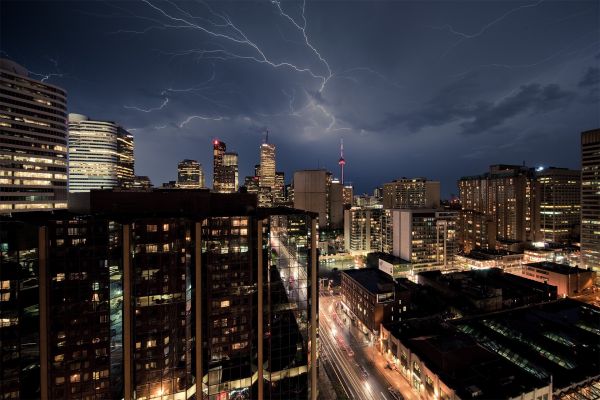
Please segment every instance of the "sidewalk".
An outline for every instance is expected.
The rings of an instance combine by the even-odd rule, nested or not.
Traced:
[[[319,392],[318,399],[323,400],[336,400],[337,396],[334,389],[332,384],[325,370],[325,366],[323,364],[319,365],[318,380],[318,384]]]
[[[365,348],[365,353],[373,364],[372,368],[375,368],[387,381],[389,385],[399,390],[406,400],[417,400],[420,398],[412,389],[406,377],[405,377],[397,370],[392,370],[387,368],[388,362],[387,358],[380,352],[379,348],[373,346],[369,346],[364,333],[359,329],[357,325],[349,322],[349,316],[338,308],[336,308],[339,318],[347,318],[346,328],[356,343]]]

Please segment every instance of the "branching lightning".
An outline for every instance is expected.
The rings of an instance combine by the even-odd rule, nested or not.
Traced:
[[[162,110],[169,102],[169,98],[164,98],[162,104],[157,107],[146,109],[141,108],[136,106],[129,106],[125,105],[124,108],[129,109],[130,109],[146,113],[150,113],[154,111]]]
[[[499,23],[514,13],[523,9],[529,8],[533,8],[539,6],[544,0],[538,0],[536,2],[519,6],[511,9],[506,12],[485,25],[476,32],[474,33],[467,33],[459,31],[449,24],[441,26],[434,26],[430,28],[440,30],[445,30],[455,35],[460,37],[460,39],[451,45],[449,49],[445,52],[443,56],[445,56],[454,48],[466,40],[474,39],[484,34],[488,30],[495,25]]]

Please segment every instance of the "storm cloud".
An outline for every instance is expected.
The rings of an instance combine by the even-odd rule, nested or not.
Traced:
[[[600,126],[598,109],[600,73],[599,57],[600,5],[597,1],[381,2],[266,1],[210,2],[140,0],[105,2],[50,2],[2,1],[1,56],[12,58],[46,81],[64,87],[69,93],[69,111],[86,114],[93,118],[115,120],[133,131],[136,141],[136,173],[150,176],[156,185],[175,178],[178,159],[196,158],[204,165],[209,183],[212,172],[210,140],[217,136],[240,155],[240,177],[251,173],[258,160],[258,147],[267,128],[277,148],[278,169],[286,172],[289,180],[294,170],[320,166],[337,172],[338,144],[343,137],[347,162],[345,174],[361,193],[399,176],[419,175],[442,180],[444,195],[455,191],[455,181],[460,175],[478,173],[494,162],[527,162],[578,168],[578,132]]]

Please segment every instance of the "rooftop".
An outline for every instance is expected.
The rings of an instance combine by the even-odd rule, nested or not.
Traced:
[[[551,262],[547,261],[538,262],[526,264],[526,266],[540,269],[565,275],[578,274],[578,273],[589,272],[588,270],[582,268],[576,267],[572,267],[568,265]]]
[[[347,269],[340,272],[348,276],[372,294],[377,294],[388,293],[394,290],[394,282],[390,275],[376,268],[363,268],[359,269]]]

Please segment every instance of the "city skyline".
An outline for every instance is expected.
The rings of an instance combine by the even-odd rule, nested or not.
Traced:
[[[142,1],[109,3],[36,3],[37,15],[23,12],[28,3],[3,2],[2,56],[20,63],[36,78],[64,88],[69,94],[68,111],[115,121],[134,133],[136,144],[136,174],[150,176],[156,185],[174,179],[177,162],[185,158],[195,159],[207,167],[204,174],[211,176],[211,139],[217,136],[240,154],[239,177],[249,175],[258,160],[255,148],[267,128],[277,148],[279,169],[291,176],[294,170],[322,167],[338,174],[339,142],[343,138],[346,161],[345,180],[353,183],[360,194],[402,176],[422,176],[442,182],[442,198],[457,192],[456,180],[498,163],[506,163],[579,168],[579,133],[600,125],[597,109],[600,78],[598,43],[598,2],[580,2],[452,3],[439,5],[404,3],[348,3],[339,8],[333,3],[237,3],[213,4]]]

